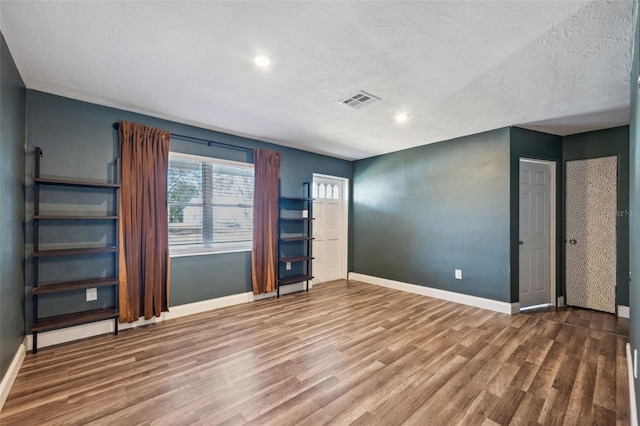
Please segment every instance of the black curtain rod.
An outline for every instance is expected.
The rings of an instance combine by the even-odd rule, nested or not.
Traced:
[[[205,144],[209,146],[215,146],[244,152],[248,152],[252,153],[253,149],[238,146],[206,139],[189,136],[171,133],[171,138],[196,143]],[[118,131],[119,128],[119,123],[113,123],[113,128]]]

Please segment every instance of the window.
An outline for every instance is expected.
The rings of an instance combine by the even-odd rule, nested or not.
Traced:
[[[333,199],[339,199],[340,195],[339,194],[339,191],[340,193],[338,185],[333,185],[332,198]]]
[[[324,183],[321,183],[319,186],[319,193],[318,197],[321,198],[325,198],[326,196],[326,188]]]
[[[168,197],[169,243],[172,256],[251,250],[252,243],[253,216],[254,169],[252,164],[174,153],[170,153],[168,176]]]

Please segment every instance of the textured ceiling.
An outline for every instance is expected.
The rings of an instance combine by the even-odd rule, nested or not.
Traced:
[[[0,2],[0,26],[26,85],[30,88],[274,142],[349,159],[361,158],[512,125],[517,125],[558,134],[568,134],[629,123],[629,79],[631,64],[635,1],[352,2]],[[361,89],[383,100],[358,111],[337,102]],[[271,56],[274,65],[268,70],[260,70],[251,62],[256,53]],[[399,110],[409,112],[410,120],[400,125],[392,119]]]

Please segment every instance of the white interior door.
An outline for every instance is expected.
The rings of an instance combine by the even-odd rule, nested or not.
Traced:
[[[566,280],[567,304],[597,310],[615,313],[616,258],[617,178],[617,156],[592,159],[571,161],[566,161]]]
[[[551,291],[550,257],[551,243],[550,235],[551,223],[551,168],[550,164],[520,160],[519,242],[519,279],[520,295],[519,300],[521,308],[550,303],[551,299],[550,295]]]
[[[314,201],[313,206],[313,212],[315,219],[313,225],[313,254],[314,258],[313,265],[314,284],[345,278],[343,273],[344,269],[344,228],[346,220],[344,216],[344,206],[345,201],[343,180],[314,176],[312,189]]]

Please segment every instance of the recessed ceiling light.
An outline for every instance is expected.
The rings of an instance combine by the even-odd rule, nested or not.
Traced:
[[[264,55],[259,55],[254,58],[254,63],[258,66],[264,68],[269,67],[271,64],[271,59],[268,57]]]
[[[409,118],[408,114],[406,113],[398,113],[397,115],[396,113],[395,120],[398,122],[406,122]]]

